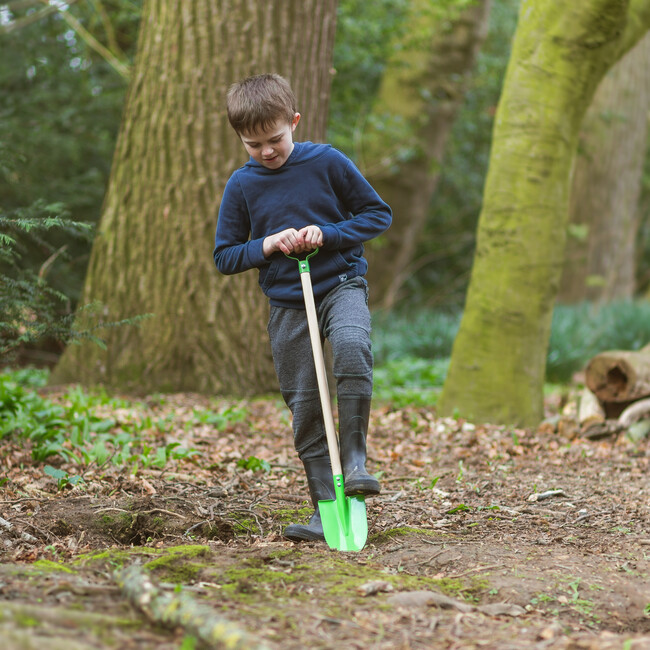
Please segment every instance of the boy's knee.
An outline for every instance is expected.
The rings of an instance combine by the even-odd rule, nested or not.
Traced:
[[[330,338],[333,355],[334,375],[362,375],[372,371],[372,352],[369,332],[359,327],[340,327]]]

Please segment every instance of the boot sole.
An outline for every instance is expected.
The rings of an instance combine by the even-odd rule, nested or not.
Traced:
[[[347,483],[344,483],[344,492],[345,496],[372,496],[380,494],[381,488],[379,482],[375,480],[376,481],[363,481]]]
[[[295,542],[306,541],[325,541],[324,533],[311,530],[306,526],[298,525],[289,525],[283,532],[283,537]]]

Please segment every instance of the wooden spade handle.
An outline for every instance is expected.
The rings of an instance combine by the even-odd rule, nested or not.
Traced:
[[[325,427],[333,475],[341,475],[342,471],[339,453],[338,441],[333,417],[326,371],[318,322],[310,274],[309,270],[305,270],[301,267],[300,274],[312,348]]]

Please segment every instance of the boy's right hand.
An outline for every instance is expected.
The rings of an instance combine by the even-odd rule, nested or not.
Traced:
[[[300,253],[313,250],[322,244],[322,235],[319,237],[315,237],[312,231],[318,227],[311,226],[298,231],[292,228],[276,233],[265,238],[263,244],[263,254],[267,258],[272,254],[279,251],[287,255],[291,253]],[[320,233],[320,228],[317,232]]]

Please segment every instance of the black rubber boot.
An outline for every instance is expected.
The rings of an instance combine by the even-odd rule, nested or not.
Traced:
[[[332,471],[329,456],[325,456],[303,461],[311,498],[315,511],[306,525],[296,524],[291,524],[284,529],[283,536],[293,541],[325,541],[318,503],[319,501],[335,499]]]
[[[367,458],[366,453],[366,441],[370,409],[371,399],[366,397],[345,397],[339,399],[339,440],[345,492],[346,496],[362,495],[366,496],[379,494],[381,488],[377,478],[367,473],[365,466]]]

